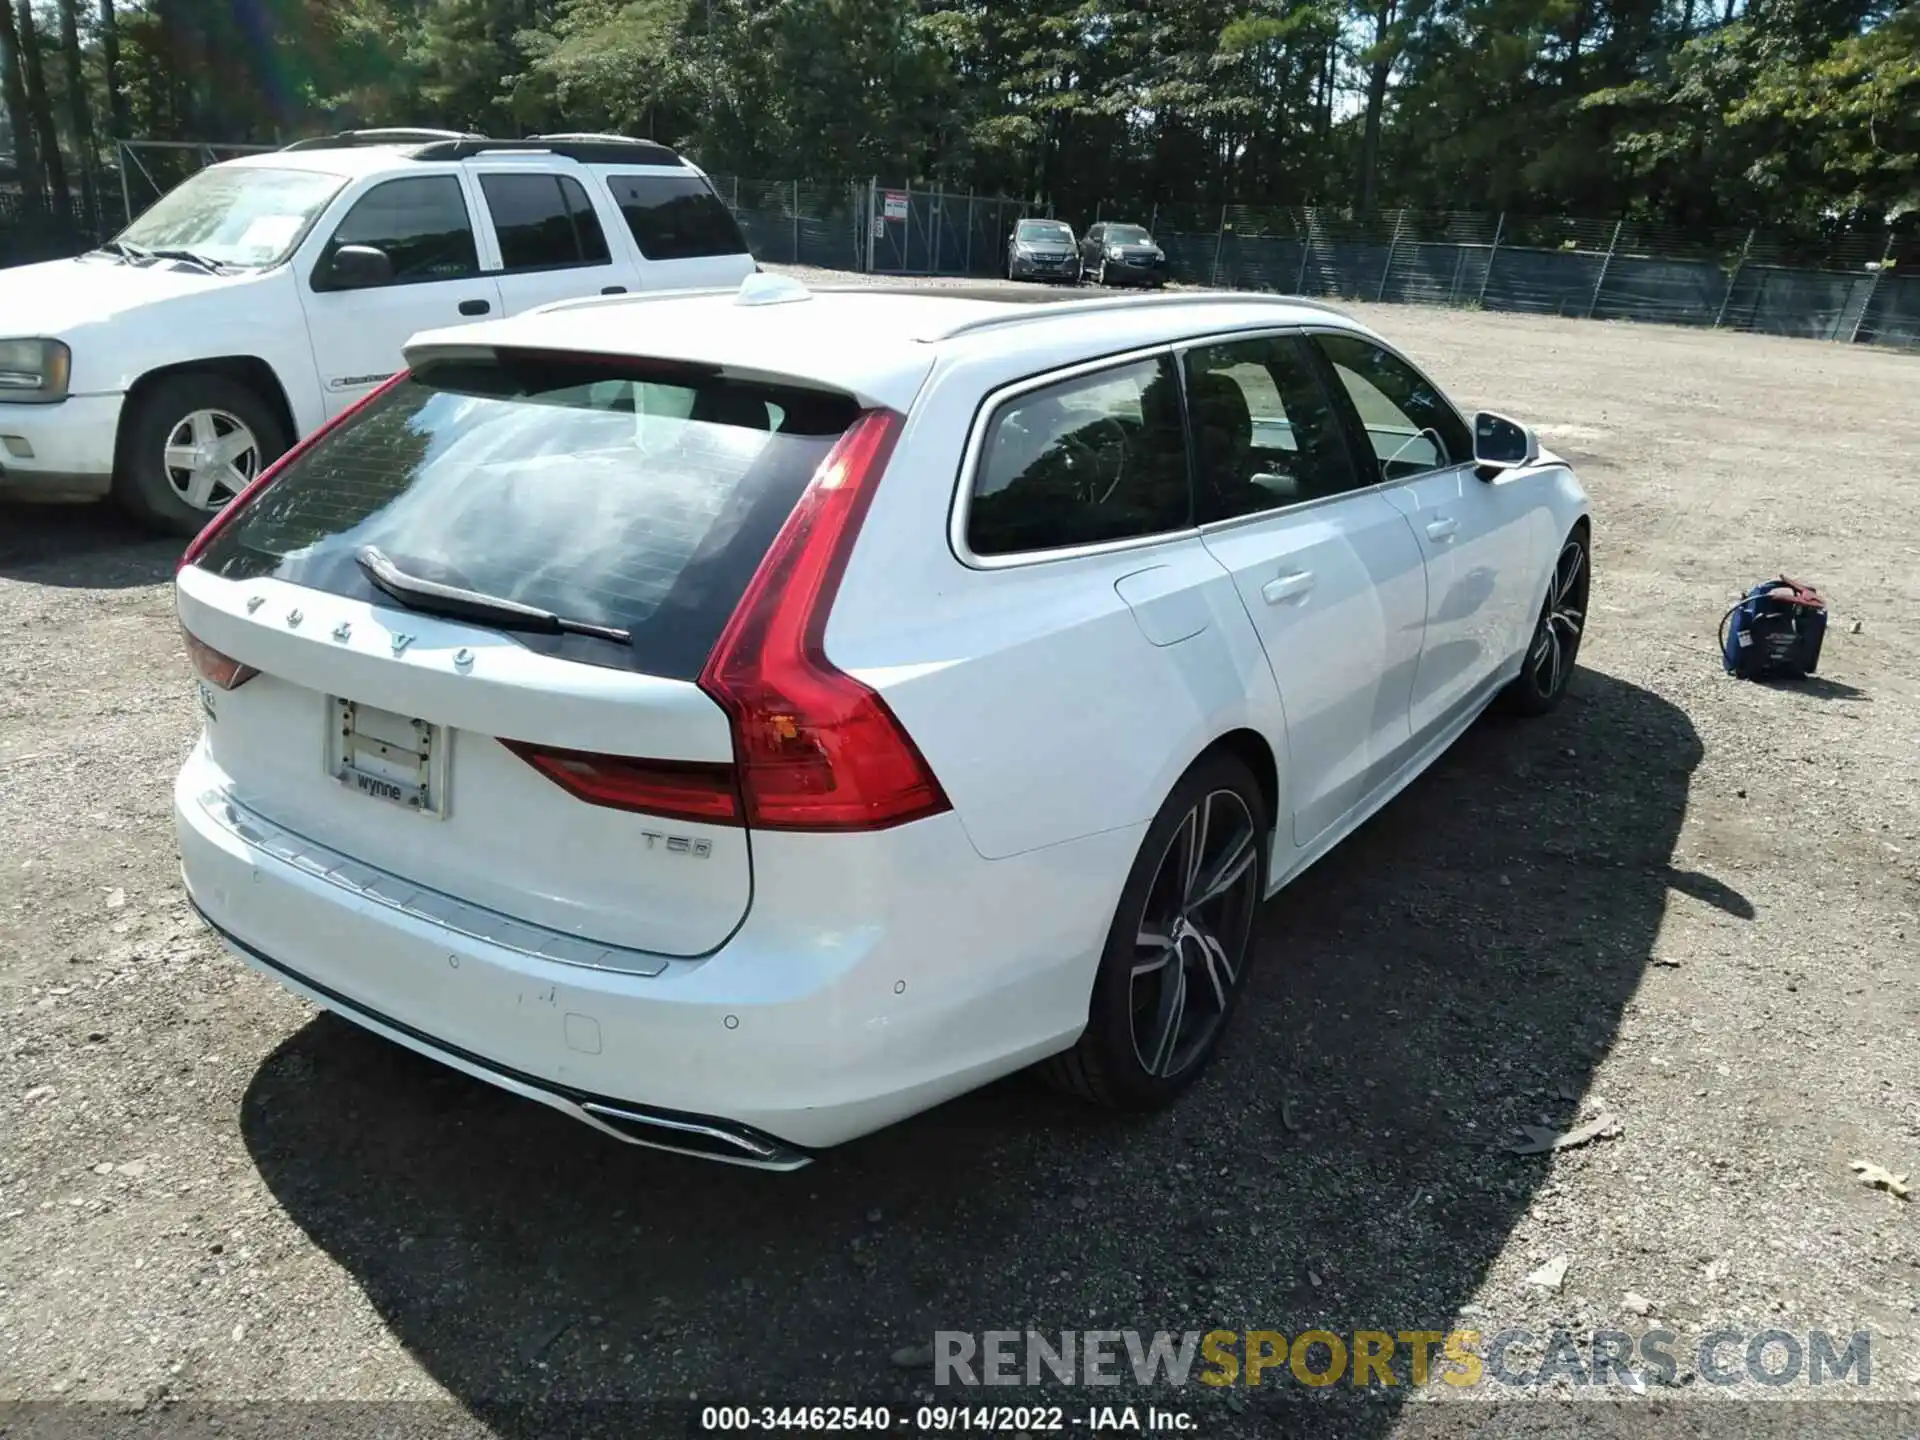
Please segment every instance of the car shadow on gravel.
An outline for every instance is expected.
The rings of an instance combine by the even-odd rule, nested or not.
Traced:
[[[1224,1061],[1170,1113],[1137,1119],[1093,1113],[1017,1077],[826,1156],[797,1175],[761,1174],[615,1145],[536,1104],[513,1099],[326,1017],[290,1036],[262,1065],[245,1098],[241,1124],[258,1168],[292,1220],[357,1281],[394,1334],[435,1381],[505,1434],[542,1434],[555,1403],[739,1398],[905,1404],[932,1392],[930,1372],[893,1365],[897,1348],[930,1343],[935,1329],[1391,1331],[1445,1328],[1474,1296],[1549,1172],[1549,1158],[1509,1153],[1518,1125],[1572,1125],[1655,948],[1664,909],[1676,888],[1737,916],[1753,912],[1735,890],[1670,865],[1701,745],[1687,716],[1651,692],[1583,670],[1563,708],[1545,722],[1482,721],[1433,770],[1263,913],[1256,967]],[[1196,1384],[1155,1399],[1207,1415],[1204,1433],[1386,1434],[1406,1391],[1305,1390],[1280,1367],[1259,1391],[1230,1397]],[[1497,1317],[1518,1276],[1504,1268],[1480,1301]],[[996,1390],[956,1398],[1033,1402],[1039,1394]]]
[[[173,575],[186,543],[178,538],[159,538],[138,528],[108,504],[60,504],[30,505],[0,502],[0,578],[27,581],[37,585],[91,589],[137,588],[161,583]]]

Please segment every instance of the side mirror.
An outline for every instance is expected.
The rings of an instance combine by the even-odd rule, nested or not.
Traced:
[[[365,245],[342,245],[332,252],[316,274],[317,288],[330,291],[339,291],[378,287],[390,283],[393,277],[393,265],[385,250]]]
[[[1540,451],[1539,440],[1528,426],[1492,412],[1479,412],[1474,418],[1474,460],[1478,466],[1502,470],[1530,466],[1538,461]]]

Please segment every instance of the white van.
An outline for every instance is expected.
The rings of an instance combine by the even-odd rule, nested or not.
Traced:
[[[756,268],[740,229],[702,171],[665,146],[620,136],[564,135],[509,141],[440,131],[383,130],[324,137],[206,168],[170,192],[102,248],[72,259],[0,270],[0,498],[113,498],[140,521],[161,530],[191,535],[278,455],[402,367],[402,344],[417,331],[513,314],[567,298],[634,291],[735,286]]]

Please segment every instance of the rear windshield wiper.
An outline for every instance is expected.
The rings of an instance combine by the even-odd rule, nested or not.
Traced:
[[[550,634],[578,634],[624,643],[632,642],[629,630],[572,619],[532,606],[408,574],[376,547],[365,546],[354,557],[374,586],[417,611],[473,620],[503,628]]]

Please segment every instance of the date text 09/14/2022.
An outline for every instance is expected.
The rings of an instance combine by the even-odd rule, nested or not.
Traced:
[[[922,1405],[911,1412],[895,1412],[884,1406],[705,1406],[700,1413],[701,1432],[805,1431],[883,1433],[893,1431],[924,1435],[956,1433],[1010,1434],[1077,1433],[1198,1433],[1196,1419],[1190,1412],[1147,1406],[1111,1404],[1071,1408],[1057,1405],[988,1406]]]

